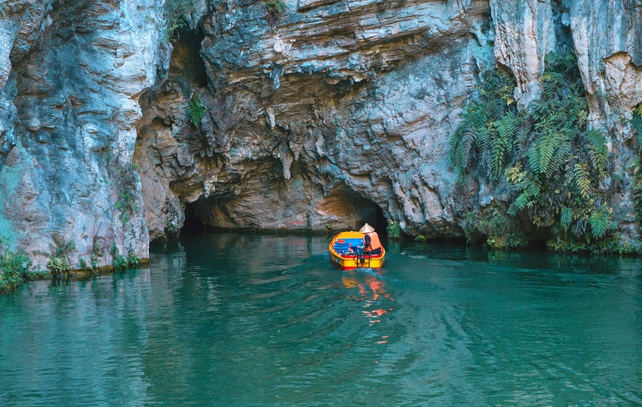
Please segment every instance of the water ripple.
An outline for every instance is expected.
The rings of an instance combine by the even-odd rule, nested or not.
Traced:
[[[167,251],[156,251],[148,269],[127,274],[58,283],[36,282],[15,295],[0,298],[0,406],[146,406],[169,405],[272,406],[383,405],[406,406],[496,406],[637,405],[642,403],[642,283],[639,260],[603,262],[525,254],[502,256],[455,246],[391,248],[385,270],[338,271],[330,266],[324,238],[239,235],[204,235]]]

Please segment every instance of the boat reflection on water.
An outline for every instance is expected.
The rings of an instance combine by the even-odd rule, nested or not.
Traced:
[[[382,277],[385,272],[384,270],[368,270],[368,273],[358,272],[351,270],[345,272],[342,278],[342,283],[345,288],[353,290],[354,289],[358,290],[359,295],[348,296],[348,298],[355,301],[364,301],[363,307],[368,308],[362,311],[369,319],[371,325],[381,322],[380,317],[394,310],[394,308],[389,306],[388,302],[396,300],[386,290],[386,282]]]

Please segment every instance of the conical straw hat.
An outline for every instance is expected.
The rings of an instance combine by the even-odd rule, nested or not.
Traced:
[[[359,232],[364,233],[370,233],[375,231],[375,229],[367,223],[359,230]]]

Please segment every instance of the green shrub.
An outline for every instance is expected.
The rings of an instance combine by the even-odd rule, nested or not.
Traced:
[[[522,248],[527,246],[529,242],[526,233],[519,228],[514,221],[506,215],[506,207],[498,202],[494,201],[491,205],[479,211],[467,213],[467,223],[464,229],[467,238],[469,242],[476,242],[482,235],[485,244],[494,249],[509,249]]]
[[[485,234],[489,239],[488,244],[494,247],[521,247],[525,242],[525,237],[519,235],[518,217],[527,219],[535,229],[544,229],[554,237],[588,242],[587,247],[593,247],[600,239],[604,239],[617,226],[611,221],[612,210],[607,205],[606,193],[600,188],[599,181],[605,178],[608,152],[604,135],[599,131],[587,127],[588,107],[582,82],[574,56],[561,58],[550,54],[546,60],[546,69],[541,79],[542,97],[527,110],[518,110],[512,98],[514,82],[509,75],[498,70],[485,75],[478,99],[469,104],[462,115],[462,122],[451,141],[451,160],[463,185],[472,176],[483,182],[498,183],[503,177],[512,188],[513,193],[505,214],[501,213],[496,221],[480,216],[473,216],[469,227]],[[511,224],[514,230],[504,237],[495,232],[492,223]]]
[[[28,281],[32,280],[43,273],[32,270],[32,263],[29,257],[22,253],[17,253],[9,249],[9,241],[5,238],[0,236],[0,249],[4,249],[4,253],[0,258],[0,293],[8,293],[13,291],[21,285]]]
[[[288,6],[284,2],[280,0],[264,0],[265,8],[267,13],[266,18],[269,26],[273,27],[281,15],[283,13],[288,10]]]
[[[50,258],[48,263],[47,268],[53,276],[57,276],[69,273],[71,269],[70,265],[67,259],[58,257],[53,257],[55,258]]]
[[[83,258],[79,258],[79,262],[78,262],[77,266],[79,270],[88,271],[94,271],[98,269],[98,265],[97,260],[93,257],[93,253],[89,263]]]
[[[137,168],[134,164],[129,164],[127,165],[115,167],[112,171],[116,171],[113,177],[117,181],[115,182],[118,195],[118,199],[114,206],[119,210],[119,218],[124,226],[128,225],[134,212],[140,211],[140,207],[137,205],[138,187],[138,177],[136,172]]]
[[[268,12],[269,13],[273,15],[277,15],[282,13],[289,9],[288,7],[283,1],[279,0],[266,0],[265,3],[265,7]]]
[[[90,264],[92,269],[95,270],[99,269],[98,259],[101,258],[103,254],[102,251],[104,247],[102,239],[94,237],[90,259]]]
[[[389,218],[387,228],[387,232],[388,238],[393,240],[402,238],[401,237],[401,232],[402,234],[401,228],[397,222],[396,222]]]
[[[52,236],[54,244],[50,246],[51,248],[50,258],[47,267],[52,275],[56,276],[69,273],[71,269],[69,258],[70,253],[77,247],[73,240],[66,240],[60,235],[55,232]]]
[[[66,241],[60,234],[54,233],[52,237],[54,244],[50,246],[52,253],[51,252],[52,257],[68,257],[71,252],[75,250],[76,246],[75,242],[71,239]]]
[[[78,262],[77,266],[79,270],[89,270],[89,266],[84,258],[79,258],[79,262]]]
[[[197,95],[194,95],[190,101],[189,106],[189,114],[192,121],[195,127],[199,127],[206,111],[206,110],[202,103]]]
[[[165,4],[165,12],[167,25],[164,31],[164,34],[167,39],[172,39],[175,33],[188,25],[188,16],[197,9],[195,0],[168,0]]]
[[[140,260],[132,249],[129,251],[127,256],[123,256],[119,254],[119,250],[115,244],[113,243],[110,251],[113,257],[112,267],[115,272],[121,272],[132,269],[136,268],[140,264]]]

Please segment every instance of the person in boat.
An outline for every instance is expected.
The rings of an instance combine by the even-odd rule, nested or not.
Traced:
[[[366,254],[377,255],[382,253],[382,246],[378,235],[373,227],[366,223],[358,232],[364,233],[364,253]]]

